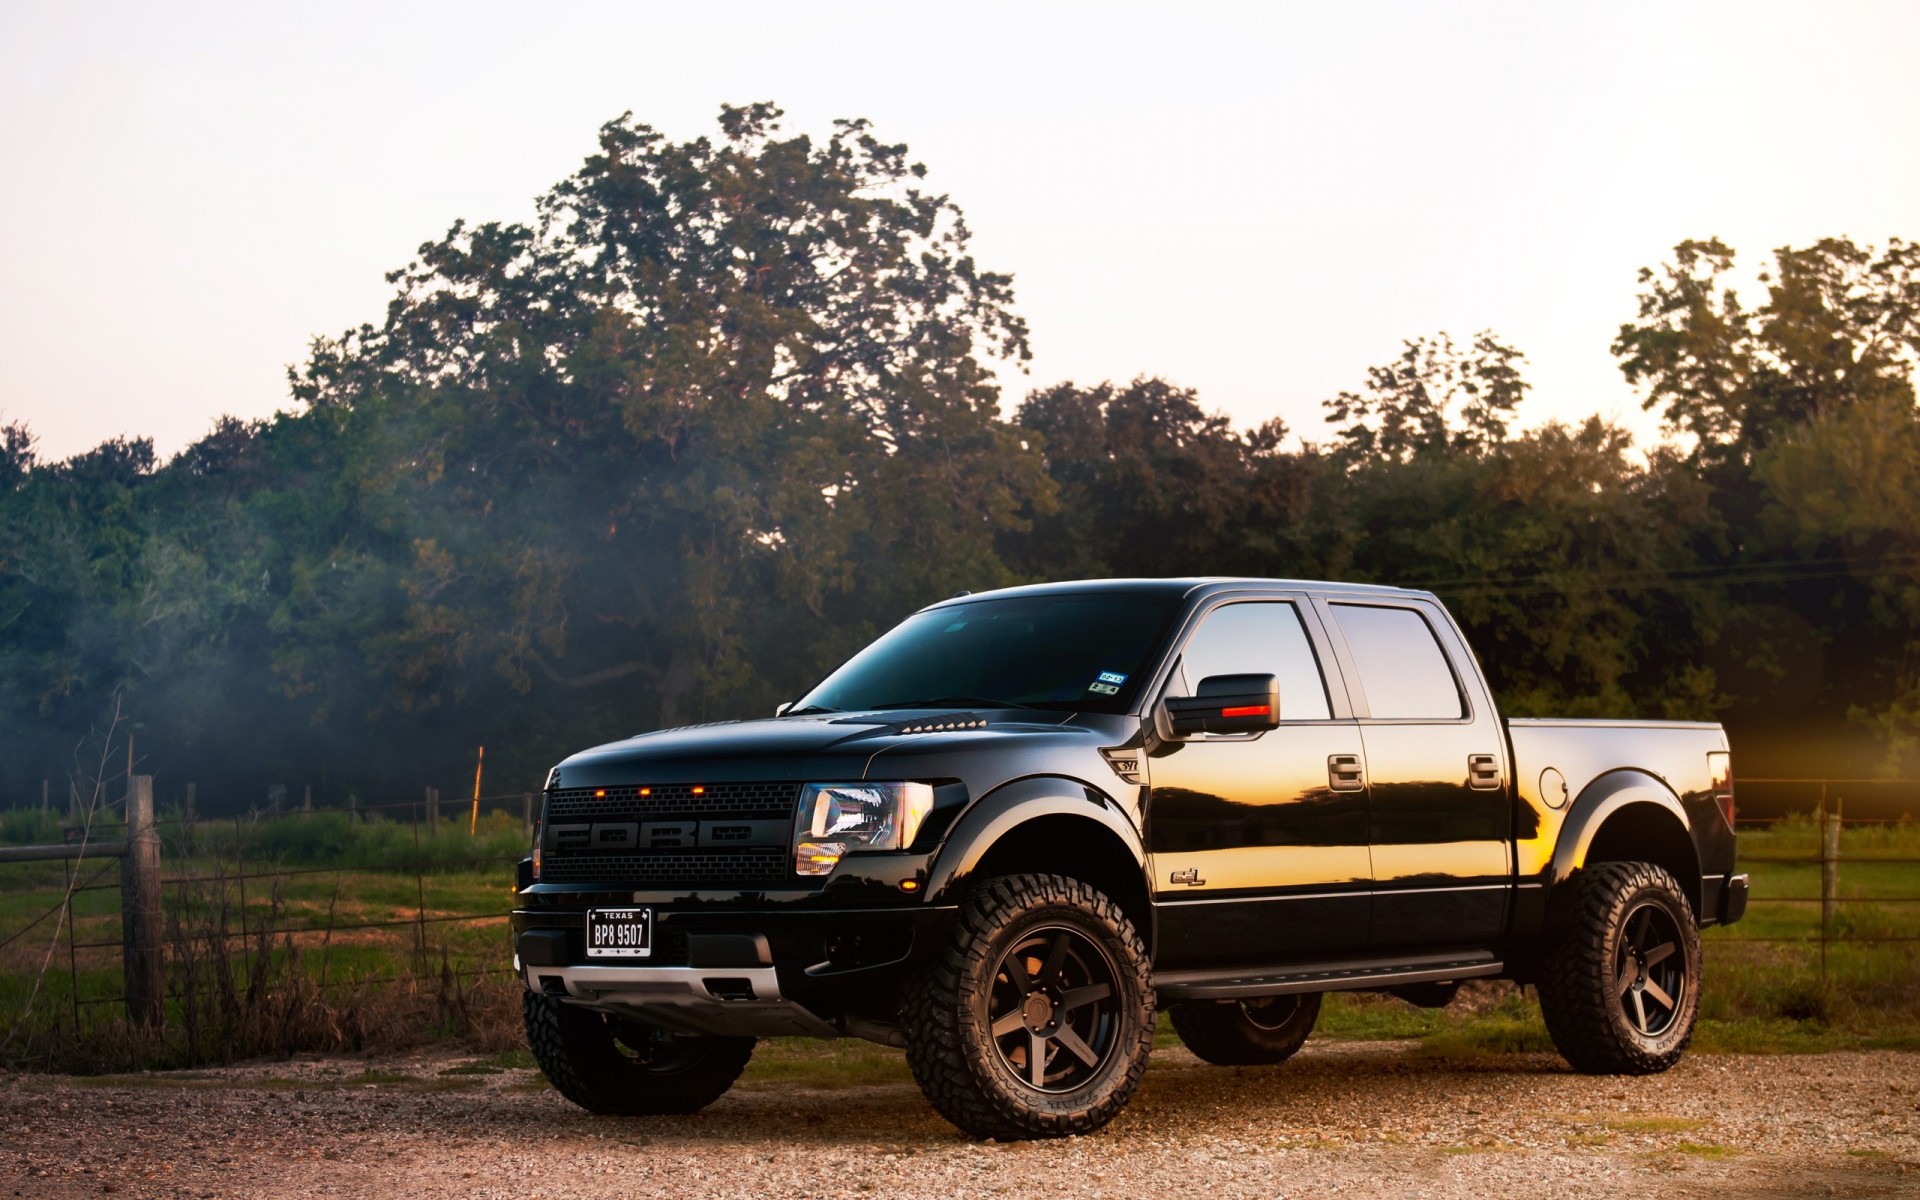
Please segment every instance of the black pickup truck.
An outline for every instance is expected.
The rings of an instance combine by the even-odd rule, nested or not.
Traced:
[[[663,730],[578,753],[551,771],[531,854],[521,865],[512,922],[530,1046],[551,1082],[575,1103],[600,1114],[693,1112],[735,1081],[760,1036],[855,1036],[902,1048],[929,1101],[974,1136],[1017,1138],[1088,1132],[1114,1117],[1142,1079],[1160,1008],[1195,1055],[1217,1064],[1276,1064],[1303,1045],[1328,990],[1384,991],[1428,1007],[1447,1004],[1463,979],[1504,977],[1535,985],[1554,1042],[1579,1071],[1659,1072],[1683,1054],[1695,1021],[1702,967],[1698,928],[1742,916],[1747,878],[1736,874],[1729,747],[1719,725],[1652,721],[1502,720],[1462,633],[1432,594],[1386,587],[1243,579],[1066,582],[956,597],[914,613],[773,718]]]

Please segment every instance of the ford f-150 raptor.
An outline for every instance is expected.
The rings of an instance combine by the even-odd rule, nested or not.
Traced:
[[[1328,990],[1385,991],[1422,1005],[1444,1005],[1464,979],[1505,977],[1534,985],[1556,1047],[1584,1073],[1649,1073],[1670,1067],[1688,1046],[1700,997],[1700,927],[1742,917],[1748,880],[1737,874],[1728,740],[1714,723],[1503,719],[1461,631],[1432,594],[1389,587],[1243,579],[1064,582],[955,597],[912,614],[774,717],[656,731],[575,754],[550,772],[530,856],[520,865],[512,923],[530,1048],[554,1086],[594,1113],[689,1113],[731,1086],[761,1036],[854,1036],[901,1047],[930,1103],[965,1132],[1016,1139],[1091,1131],[1117,1115],[1143,1077],[1159,1008],[1194,1054],[1213,1064],[1277,1064],[1303,1045]]]

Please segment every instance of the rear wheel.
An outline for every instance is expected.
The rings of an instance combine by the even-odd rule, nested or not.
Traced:
[[[1282,1062],[1299,1050],[1311,1033],[1322,1005],[1319,992],[1249,999],[1175,1004],[1169,1010],[1173,1027],[1189,1050],[1208,1063],[1225,1066],[1268,1065]]]
[[[1647,1074],[1666,1070],[1679,1060],[1689,1043],[1696,1018],[1701,972],[1700,942],[1692,910],[1674,876],[1652,863],[1603,863],[1580,871],[1556,918],[1557,943],[1548,949],[1537,983],[1543,1016],[1556,1046],[1576,1070],[1592,1074]]]
[[[561,1094],[587,1111],[607,1115],[685,1114],[704,1108],[726,1092],[744,1069],[755,1044],[755,1038],[679,1036],[635,1020],[590,1010],[529,990],[523,996],[523,1017],[530,1049],[543,1072]]]
[[[1052,875],[1016,875],[989,880],[964,903],[951,941],[910,988],[903,1014],[910,1066],[925,1095],[942,1115],[970,1135],[1007,1139],[1060,1136],[1096,1130],[1117,1115],[1137,1088],[1152,1044],[1154,1004],[1144,943],[1126,916],[1108,897],[1083,882]]]

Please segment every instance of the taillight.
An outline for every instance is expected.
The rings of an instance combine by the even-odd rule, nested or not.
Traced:
[[[1714,800],[1724,815],[1729,829],[1734,828],[1735,812],[1734,782],[1731,770],[1729,751],[1708,752],[1707,757],[1711,788]]]

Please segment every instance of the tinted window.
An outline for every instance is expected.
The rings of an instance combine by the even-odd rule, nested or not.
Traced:
[[[1181,655],[1187,695],[1205,678],[1218,674],[1273,673],[1279,681],[1282,720],[1323,720],[1331,717],[1321,670],[1293,604],[1269,603],[1233,603],[1210,612]]]
[[[1442,651],[1423,615],[1412,609],[1340,604],[1332,606],[1360,676],[1372,717],[1389,719],[1455,719],[1464,715],[1464,706],[1457,683]]]
[[[1174,598],[1104,594],[985,599],[918,612],[853,657],[799,702],[799,707],[852,711],[941,703],[957,707],[986,707],[989,701],[1071,711],[1125,712],[1159,654],[1178,601]]]

